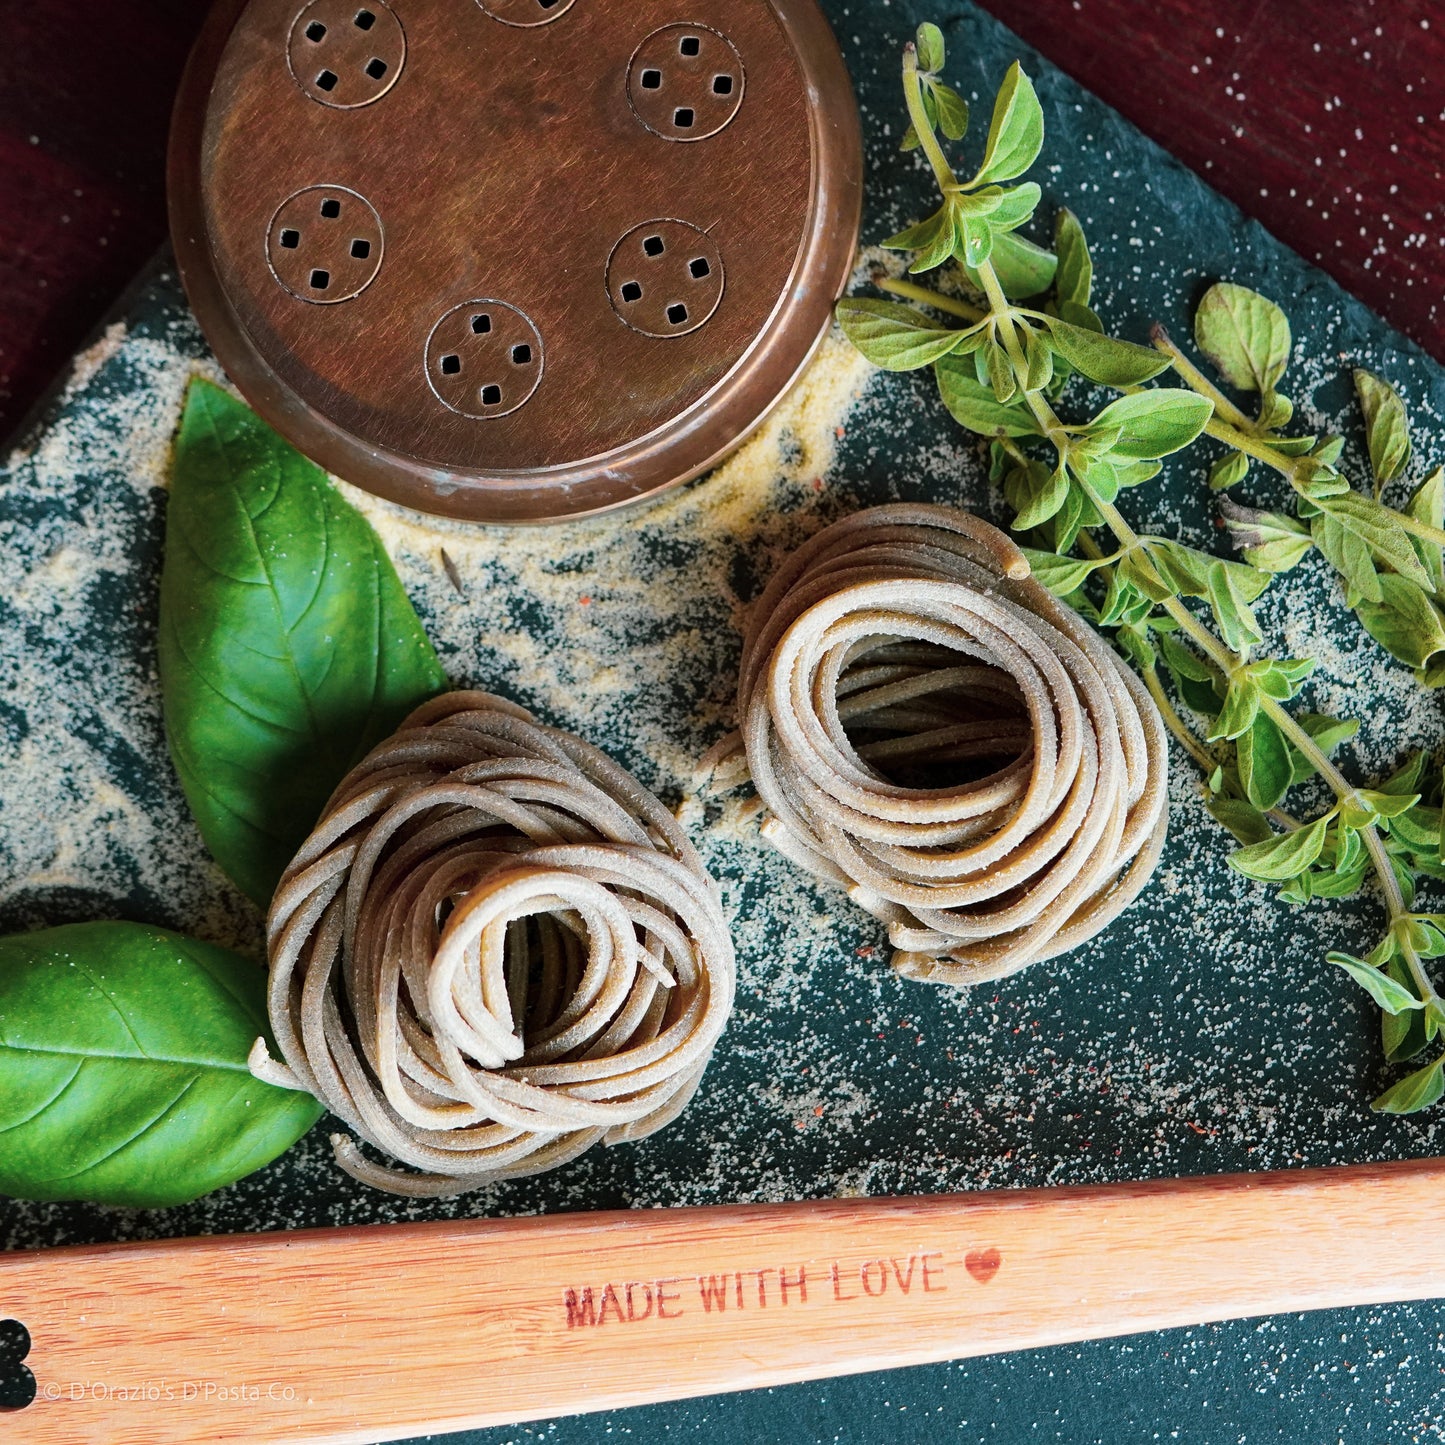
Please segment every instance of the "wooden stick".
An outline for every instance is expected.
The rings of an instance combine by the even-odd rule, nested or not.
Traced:
[[[377,1441],[1267,1313],[1445,1295],[1445,1267],[1417,1246],[1438,1224],[1445,1163],[1423,1163],[959,1196],[665,1210],[317,1231],[0,1255],[0,1313],[29,1327],[38,1399],[3,1422],[6,1445],[328,1442]]]

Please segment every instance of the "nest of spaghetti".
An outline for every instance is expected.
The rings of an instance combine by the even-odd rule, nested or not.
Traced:
[[[1159,712],[1141,684],[1093,630],[1033,579],[1025,556],[1005,534],[967,513],[932,505],[891,505],[845,518],[816,535],[789,559],[760,598],[745,640],[739,697],[740,739],[754,786],[770,814],[763,832],[786,857],[846,890],[852,899],[886,924],[896,969],[906,976],[960,987],[996,978],[1077,947],[1094,936],[1135,899],[1156,867],[1167,828],[1167,742]]]
[[[447,1196],[566,1164],[596,1143],[641,1139],[676,1118],[694,1094],[732,1006],[735,982],[734,955],[717,888],[669,811],[625,770],[586,743],[487,693],[442,696],[419,709],[342,781],[275,894],[268,918],[269,1014],[281,1061],[258,1040],[251,1069],[266,1081],[309,1091],[392,1164],[376,1162],[345,1134],[332,1139],[340,1167],[367,1183],[403,1196]]]

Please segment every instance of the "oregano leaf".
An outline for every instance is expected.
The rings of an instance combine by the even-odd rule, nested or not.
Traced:
[[[1415,584],[1395,574],[1383,574],[1378,577],[1380,599],[1375,602],[1361,599],[1355,609],[1361,623],[1372,638],[1396,659],[1415,669],[1425,669],[1445,651],[1445,623],[1436,604]]]
[[[1297,877],[1313,864],[1325,846],[1325,833],[1329,826],[1329,814],[1301,827],[1289,829],[1263,842],[1255,842],[1230,854],[1228,861],[1235,872],[1263,883],[1279,883]]]
[[[1208,485],[1212,490],[1223,491],[1241,482],[1248,474],[1251,459],[1244,453],[1232,450],[1211,463],[1208,473]]]
[[[937,325],[911,306],[868,298],[846,298],[838,303],[835,314],[841,329],[857,349],[873,364],[890,371],[909,371],[928,366],[957,347],[964,334],[961,330]]]
[[[1274,834],[1264,813],[1247,801],[1222,795],[1210,794],[1205,801],[1206,810],[1242,844],[1248,846],[1273,838]]]
[[[1237,572],[1228,564],[1216,560],[1210,572],[1209,601],[1222,637],[1233,651],[1243,653],[1260,644],[1263,638]]]
[[[1445,527],[1445,467],[1438,467],[1415,490],[1404,510],[1407,515],[1437,529]],[[1411,542],[1437,593],[1445,592],[1445,557],[1440,546],[1428,540],[1411,535]]]
[[[1293,781],[1291,761],[1285,739],[1273,720],[1260,712],[1247,732],[1238,739],[1238,756],[1241,780],[1250,802],[1265,812],[1278,805]]]
[[[1013,530],[1025,531],[1041,525],[1056,515],[1064,504],[1070,484],[1067,472],[1061,467],[1051,472],[1040,464],[1030,468],[1030,477],[1036,480],[1026,505],[1020,509],[1012,525]],[[1065,590],[1074,591],[1074,586]]]
[[[969,106],[962,96],[951,87],[941,82],[936,82],[932,87],[936,105],[939,126],[945,137],[952,141],[962,140],[967,132],[970,116]]]
[[[1256,683],[1247,674],[1230,679],[1223,706],[1209,734],[1210,741],[1226,740],[1239,737],[1251,726],[1260,709],[1261,694]]]
[[[1282,572],[1293,568],[1315,545],[1310,530],[1303,524],[1287,515],[1244,507],[1227,498],[1220,498],[1220,510],[1233,545],[1240,550],[1250,566],[1268,573]]]
[[[1378,496],[1384,486],[1402,474],[1408,464],[1411,448],[1403,400],[1388,382],[1361,368],[1353,372],[1356,391],[1364,417],[1369,458]]]
[[[1374,1111],[1395,1114],[1408,1114],[1417,1112],[1434,1104],[1445,1094],[1445,1054],[1430,1064],[1399,1081],[1374,1100],[1371,1107]]]
[[[1050,318],[1048,323],[1053,345],[1076,370],[1092,380],[1110,386],[1124,387],[1138,385],[1158,375],[1169,366],[1168,359],[1156,350],[1113,338],[1057,318]]]
[[[973,373],[972,359],[948,355],[935,362],[935,373],[942,399],[947,409],[961,425],[984,436],[1026,436],[1039,434],[1038,424],[1031,414],[1022,406],[1001,404],[988,386],[980,384]]]
[[[1364,601],[1378,603],[1383,600],[1383,591],[1373,556],[1364,539],[1328,513],[1320,512],[1310,524],[1313,542],[1346,583],[1346,604],[1355,609]]]
[[[1330,819],[1327,814],[1308,824],[1274,836],[1268,840],[1247,846],[1231,854],[1227,860],[1230,866],[1245,876],[1257,881],[1280,882],[1299,876],[1314,864],[1323,848]]]
[[[917,27],[916,38],[917,60],[919,69],[935,75],[945,67],[945,44],[943,34],[939,26],[931,22],[924,22]]]
[[[1184,389],[1166,388],[1127,395],[1111,403],[1093,419],[1089,429],[1119,428],[1119,436],[1112,449],[1123,457],[1133,459],[1156,459],[1186,447],[1200,435],[1213,412],[1212,404],[1205,398]]]
[[[1287,319],[1277,305],[1252,290],[1228,281],[1212,285],[1201,300],[1195,316],[1195,342],[1228,382],[1241,390],[1270,393],[1283,374],[1290,355],[1291,335]]]
[[[1074,558],[1029,548],[1021,548],[1035,578],[1054,595],[1063,598],[1075,592],[1102,563],[1087,559]]]
[[[1340,967],[1365,988],[1377,1005],[1390,1015],[1398,1014],[1403,1011],[1422,1008],[1421,1002],[1410,990],[1370,963],[1344,952],[1332,951],[1326,954],[1327,961]]]
[[[1068,302],[1087,309],[1091,296],[1093,276],[1092,260],[1081,224],[1073,212],[1067,208],[1061,208],[1055,217],[1054,244],[1058,259],[1056,294],[1061,307]]]
[[[1428,591],[1432,586],[1430,575],[1421,564],[1410,537],[1393,511],[1372,498],[1351,489],[1337,495],[1315,500],[1322,513],[1362,540],[1376,559]]]
[[[1050,288],[1057,270],[1057,259],[1053,254],[1014,232],[1005,232],[995,236],[990,260],[1001,288],[1008,299],[1018,301],[1036,296]],[[972,283],[982,289],[982,282],[977,270],[965,266],[965,271]]]
[[[1042,147],[1044,131],[1043,116],[1033,85],[1016,60],[1010,67],[996,98],[983,161],[971,184],[976,187],[987,183],[1011,180],[1023,174],[1035,161]]]

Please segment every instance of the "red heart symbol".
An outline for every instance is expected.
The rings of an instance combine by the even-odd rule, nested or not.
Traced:
[[[987,1284],[999,1270],[1002,1260],[999,1252],[996,1248],[968,1252],[965,1258],[965,1266],[969,1273],[981,1284]]]

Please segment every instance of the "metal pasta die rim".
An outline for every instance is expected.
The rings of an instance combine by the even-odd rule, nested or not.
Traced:
[[[656,494],[717,464],[761,423],[817,350],[854,264],[861,208],[861,135],[850,80],[818,0],[574,0],[533,21],[522,0],[218,0],[191,57],[176,104],[168,162],[172,237],[182,280],[208,342],[247,400],[285,437],[328,470],[382,497],[424,511],[477,522],[540,522],[596,513]],[[433,339],[443,320],[485,303],[507,322],[495,337],[472,337],[454,320],[442,348]],[[614,268],[621,247],[638,242],[684,247],[686,255],[630,254],[625,277]],[[361,201],[311,217],[296,197]]]

